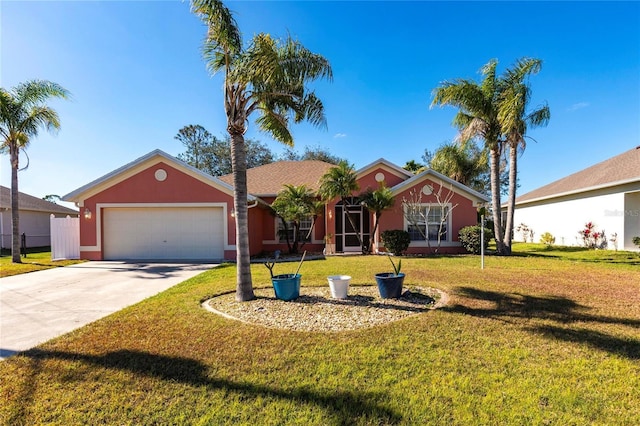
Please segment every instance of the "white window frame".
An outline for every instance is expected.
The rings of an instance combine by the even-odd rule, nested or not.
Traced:
[[[442,247],[452,243],[451,235],[452,229],[452,207],[451,202],[444,205],[436,203],[420,203],[418,205],[423,213],[427,216],[427,222],[423,225],[427,227],[424,231],[428,231],[428,225],[437,225],[439,228],[440,222],[428,222],[427,208],[431,212],[433,208],[442,209],[446,209],[449,211],[445,224],[446,238],[440,239]],[[428,240],[424,239],[411,240],[410,247],[421,247],[432,246],[438,243],[437,238]],[[409,227],[414,225],[407,219],[406,214],[404,216],[404,229],[411,234]],[[440,218],[442,215],[442,211],[441,209]],[[428,232],[426,232],[428,237]]]

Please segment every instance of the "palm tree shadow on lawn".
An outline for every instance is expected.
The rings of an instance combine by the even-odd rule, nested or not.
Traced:
[[[636,339],[615,337],[595,330],[572,328],[566,326],[576,322],[587,323],[616,324],[637,329],[640,325],[640,319],[626,318],[592,315],[587,312],[589,308],[581,305],[568,298],[562,297],[544,297],[524,295],[517,293],[504,293],[485,290],[469,287],[458,287],[455,293],[464,297],[481,301],[494,303],[494,307],[486,308],[474,308],[459,304],[445,306],[441,310],[453,313],[458,313],[477,317],[501,319],[514,318],[550,320],[560,325],[542,325],[527,327],[523,329],[533,333],[541,334],[550,339],[558,339],[570,342],[589,345],[594,348],[622,356],[633,360],[640,359],[640,340]]]
[[[398,413],[375,402],[385,397],[381,394],[341,391],[321,392],[306,388],[300,388],[288,390],[245,382],[245,383],[209,377],[207,365],[195,359],[167,356],[131,350],[119,350],[100,355],[91,355],[71,352],[43,350],[35,348],[20,354],[33,360],[35,366],[40,366],[42,360],[53,359],[85,362],[99,367],[126,371],[145,376],[158,378],[166,381],[183,383],[195,386],[206,386],[212,390],[221,389],[242,394],[249,398],[257,397],[292,400],[303,404],[316,405],[324,409],[336,420],[336,424],[354,424],[361,420],[375,418],[381,424],[398,424],[402,418]],[[13,417],[22,417],[29,410],[17,409]],[[28,394],[15,400],[20,404],[32,399]],[[24,419],[20,418],[12,418],[9,424],[22,424]]]

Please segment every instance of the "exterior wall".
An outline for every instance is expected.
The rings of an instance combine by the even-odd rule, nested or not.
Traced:
[[[454,193],[448,204],[452,210],[449,219],[449,233],[446,241],[441,241],[438,253],[448,254],[467,253],[461,245],[457,236],[462,227],[477,225],[477,208],[472,200],[459,193]],[[430,195],[422,195],[421,204],[439,204],[435,195],[440,189],[440,183],[426,178],[396,196],[396,203],[392,209],[383,213],[377,234],[375,238],[379,241],[379,234],[386,230],[400,229],[407,230],[408,224],[403,215],[402,198],[410,199],[412,190],[420,192],[425,185],[431,185],[434,192]],[[412,242],[406,253],[413,254],[425,254],[434,253],[437,247],[437,242],[432,241],[428,244],[424,242]],[[450,190],[445,184],[441,193],[441,199],[445,198]]]
[[[363,175],[359,177],[358,182],[360,188],[358,193],[363,192],[369,188],[374,190],[377,189],[380,183],[375,177],[382,177],[385,185],[390,188],[406,180],[406,177],[399,177],[396,172],[381,165],[381,166],[375,168]]]
[[[260,228],[257,233],[262,237],[260,244],[262,248],[261,251],[272,252],[279,250],[283,253],[287,253],[289,249],[286,242],[279,242],[277,234],[277,223],[279,219],[270,212],[268,208],[265,206],[260,209],[262,214],[259,220]],[[324,238],[325,234],[325,217],[319,216],[313,229],[311,241],[298,248],[302,251],[315,252],[323,252],[325,244]],[[266,197],[262,200],[268,203],[272,203],[276,197]]]
[[[616,212],[616,214],[622,214],[624,218],[624,238],[620,240],[621,244],[625,250],[640,250],[640,248],[631,241],[635,237],[640,237],[640,191],[634,192],[624,194],[624,212]]]
[[[50,218],[51,212],[21,210],[19,222],[19,234],[25,233],[26,237],[26,247],[46,247],[51,245]],[[12,231],[11,210],[9,209],[0,213],[1,233],[0,243],[3,249],[11,249]],[[55,217],[67,217],[63,214],[55,214]]]
[[[92,213],[90,220],[81,215],[80,230],[81,259],[102,260],[102,251],[101,236],[104,230],[102,226],[100,205],[118,204],[119,205],[134,204],[139,207],[144,207],[143,204],[155,205],[162,204],[168,205],[185,203],[206,205],[213,203],[221,203],[225,205],[225,213],[229,217],[233,204],[233,197],[199,180],[194,178],[164,162],[159,162],[85,200],[81,209],[81,214],[87,207]],[[225,258],[231,259],[235,258],[235,222],[226,217],[225,221],[228,238],[225,242]],[[158,169],[163,169],[168,173],[165,181],[159,181],[155,178],[155,174]]]
[[[562,197],[544,202],[532,203],[524,207],[517,207],[514,213],[514,229],[522,222],[535,232],[534,241],[538,242],[541,234],[549,232],[555,237],[557,245],[576,246],[582,245],[582,241],[578,234],[587,222],[592,222],[598,231],[604,231],[609,239],[613,233],[617,233],[619,242],[625,241],[625,228],[624,224],[625,216],[617,213],[625,210],[624,194],[607,191],[594,191],[593,193]],[[523,241],[522,236],[515,231],[514,241]],[[620,242],[619,249],[623,248]]]

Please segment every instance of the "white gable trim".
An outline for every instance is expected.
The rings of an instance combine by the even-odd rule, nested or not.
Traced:
[[[455,192],[460,193],[473,201],[476,206],[480,204],[488,202],[489,198],[482,194],[446,176],[431,169],[427,169],[421,173],[391,188],[393,195],[395,196],[411,187],[420,183],[427,179],[439,181],[444,185],[447,184],[456,189]]]
[[[357,178],[360,178],[364,175],[368,173],[377,167],[381,167],[389,171],[399,177],[403,179],[407,179],[413,176],[412,173],[394,164],[383,158],[381,158],[363,167],[356,171]]]
[[[188,175],[229,195],[233,196],[233,187],[217,178],[206,173],[158,149],[149,153],[93,181],[62,197],[63,201],[70,201],[75,202],[82,206],[85,199],[97,194],[160,162],[165,162]],[[248,193],[248,201],[254,201],[256,198]]]

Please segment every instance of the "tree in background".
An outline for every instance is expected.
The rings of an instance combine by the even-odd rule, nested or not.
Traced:
[[[479,188],[484,189],[485,184],[482,180],[486,175],[489,169],[489,164],[486,150],[479,149],[477,145],[470,140],[459,143],[451,142],[442,144],[437,150],[432,153],[425,151],[424,158],[430,168],[458,182],[477,190]]]
[[[50,194],[43,197],[43,200],[56,204],[60,201],[61,201],[61,197],[57,195],[53,194]]]
[[[187,151],[178,155],[178,158],[194,167],[214,176],[220,176],[232,173],[231,144],[231,139],[227,135],[221,140],[212,135],[200,125],[190,125],[182,128],[174,138],[180,140],[187,149]],[[247,169],[275,162],[274,156],[267,146],[256,140],[245,139],[245,150]]]
[[[192,11],[207,25],[208,32],[203,47],[204,55],[209,71],[213,73],[222,72],[224,76],[223,93],[224,110],[227,118],[227,130],[231,139],[231,155],[233,175],[235,220],[236,224],[237,275],[236,300],[243,301],[254,299],[250,263],[247,193],[247,164],[245,138],[248,122],[253,113],[257,114],[256,122],[260,130],[270,134],[274,139],[293,147],[293,137],[290,131],[290,124],[307,121],[316,126],[326,126],[323,103],[308,86],[310,82],[322,78],[332,79],[332,72],[329,62],[323,57],[310,51],[289,36],[283,40],[277,40],[264,33],[255,34],[248,46],[243,46],[241,34],[236,21],[231,12],[220,0],[191,0]]]
[[[528,107],[531,97],[531,91],[528,81],[529,77],[539,72],[543,63],[539,59],[523,58],[516,62],[512,68],[507,69],[502,80],[503,87],[500,102],[499,116],[509,153],[509,183],[507,215],[504,236],[504,248],[511,253],[513,223],[517,184],[517,161],[518,153],[523,153],[526,146],[527,130],[530,127],[546,126],[550,119],[550,110],[547,104],[530,111]]]
[[[0,133],[1,139],[0,152],[4,154],[8,153],[10,157],[11,171],[12,247],[12,262],[20,264],[19,205],[18,174],[19,168],[19,153],[27,148],[32,138],[36,137],[40,129],[44,127],[48,131],[53,133],[60,129],[60,123],[58,113],[52,108],[46,105],[47,101],[53,98],[66,99],[71,95],[66,89],[55,83],[44,80],[32,80],[18,85],[8,90],[0,87]]]
[[[418,174],[425,170],[425,165],[419,163],[412,159],[412,160],[407,161],[403,167],[406,170],[414,174]]]
[[[290,148],[285,151],[280,158],[282,160],[294,161],[315,160],[322,161],[336,165],[345,160],[332,154],[327,150],[318,146],[314,147],[305,146],[304,153],[300,154],[294,150]]]
[[[179,159],[198,169],[206,172],[212,174],[213,169],[212,162],[212,147],[215,137],[203,127],[199,125],[187,125],[180,129],[174,138],[180,141],[188,149],[183,153],[177,155]]]

